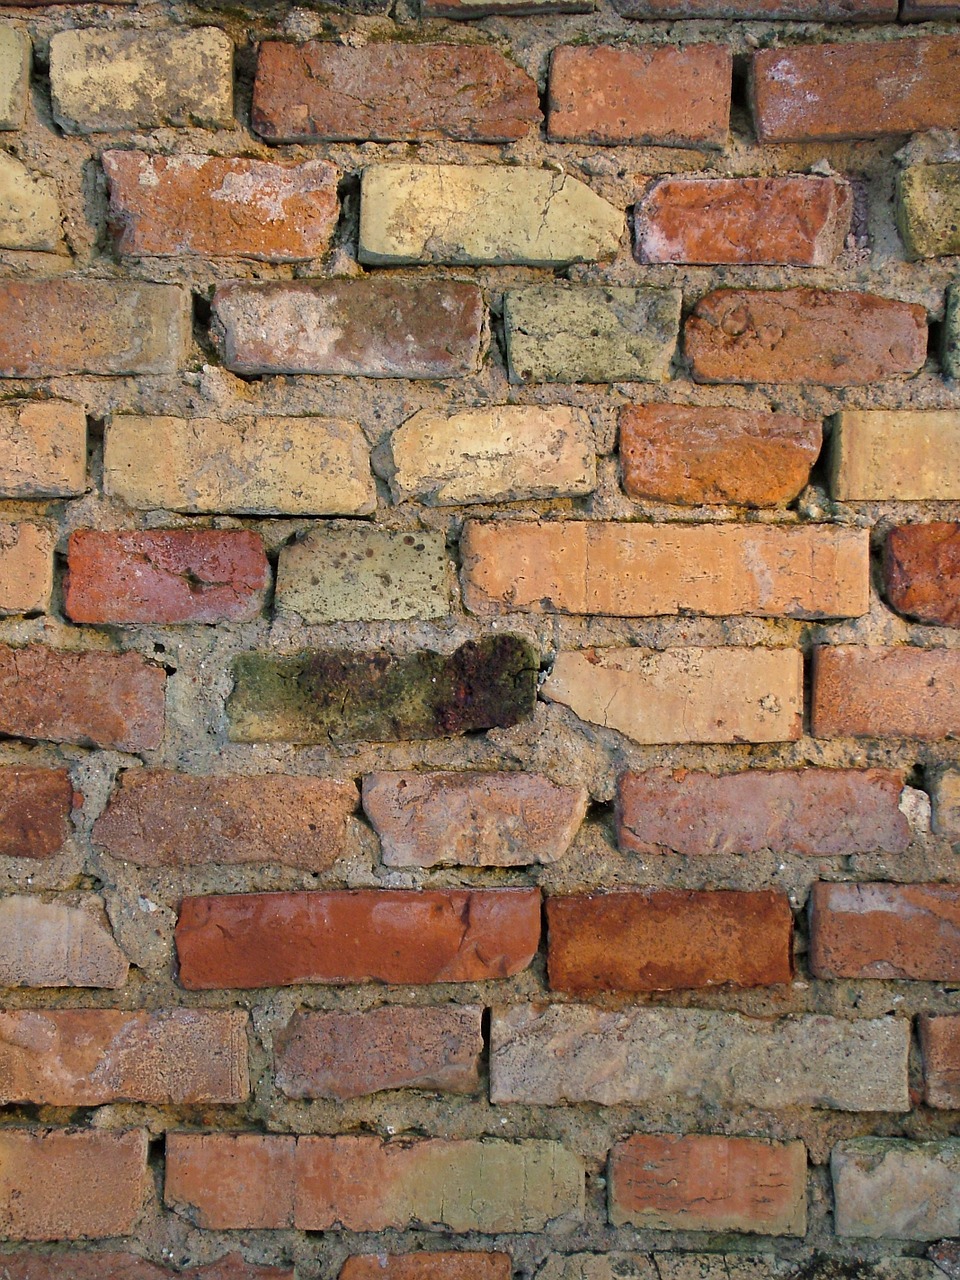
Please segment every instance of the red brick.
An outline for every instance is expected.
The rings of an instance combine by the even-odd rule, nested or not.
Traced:
[[[411,984],[473,981],[510,976],[527,968],[539,945],[541,899],[537,889],[497,890],[372,890],[232,895],[184,898],[176,931],[181,983],[189,989],[270,987],[312,982],[346,984],[370,981]]]
[[[946,20],[960,18],[960,4],[955,0],[901,0],[900,9],[900,21],[911,21]]]
[[[117,249],[122,255],[170,257],[197,255],[213,258],[244,257],[273,263],[317,258],[328,250],[338,219],[337,170],[319,158],[296,164],[242,158],[194,155],[160,156],[130,151],[106,151],[101,158],[110,183],[110,219],[117,237]]]
[[[631,1224],[641,1228],[661,1230],[734,1231],[768,1235],[805,1235],[806,1226],[806,1152],[802,1142],[770,1143],[750,1138],[699,1135],[683,1136],[637,1135],[614,1145],[609,1156],[609,1216],[613,1225]]]
[[[61,497],[83,493],[86,481],[86,417],[82,407],[62,401],[30,402],[0,406],[0,495],[14,498]]]
[[[511,1280],[513,1262],[507,1253],[463,1251],[441,1252],[417,1252],[389,1255],[383,1253],[352,1256],[346,1259],[339,1273],[339,1280]],[[21,1280],[18,1276],[10,1280]]]
[[[50,1240],[127,1235],[133,1228],[148,1191],[146,1131],[140,1130],[121,1131],[89,1130],[32,1130],[9,1128],[0,1130],[0,1235],[8,1239]]]
[[[239,1134],[190,1134],[169,1132],[166,1138],[164,1202],[170,1207],[189,1206],[192,1219],[202,1228],[253,1228],[275,1229],[293,1226],[296,1138],[284,1135]]]
[[[876,381],[915,374],[927,359],[927,325],[924,307],[857,292],[836,292],[812,289],[762,290],[718,290],[700,298],[685,328],[685,348],[695,382],[730,382],[809,383],[826,386],[867,385]]]
[[[904,134],[960,126],[960,37],[938,36],[929,38],[835,44],[809,44],[758,51],[753,58],[751,88],[755,124],[760,142],[825,141]]]
[[[684,48],[651,45],[617,48],[610,46],[561,46],[553,51],[550,65],[548,135],[553,140],[612,144],[633,142],[685,146],[722,147],[727,139],[732,85],[732,54],[721,45],[699,44]]]
[[[814,883],[810,900],[810,970],[818,978],[917,979],[931,981],[957,981],[960,977],[960,885],[941,884],[835,883]]]
[[[0,646],[0,733],[23,738],[70,742],[134,752],[158,747],[163,737],[165,672],[134,653],[85,652],[48,649],[36,645],[20,648]]]
[[[683,505],[730,504],[760,507],[780,505],[793,500],[806,485],[822,444],[822,423],[780,413],[752,412],[721,408],[653,404],[623,406],[619,418],[619,447],[624,489],[630,497]]]
[[[45,902],[36,896],[9,894],[0,898],[0,987],[94,987],[121,988],[126,981],[129,964],[113,937],[104,914],[102,900],[90,896]]]
[[[547,901],[549,982],[551,989],[585,995],[609,991],[635,992],[702,988],[727,983],[747,987],[790,982],[792,971],[792,916],[786,895],[771,891],[627,891],[549,897]]]
[[[617,835],[620,849],[643,855],[675,853],[685,856],[745,854],[766,850],[798,856],[825,857],[874,852],[903,853],[911,841],[910,827],[898,804],[904,783],[903,774],[882,770],[807,769],[803,770],[752,770],[720,776],[678,769],[653,768],[639,773],[626,772],[619,780],[617,803]]]
[[[99,624],[171,624],[253,620],[262,612],[271,575],[260,534],[245,530],[178,529],[131,532],[82,529],[69,535],[66,613],[75,622]]]
[[[253,97],[252,120],[254,130],[269,141],[362,140],[377,141],[447,139],[481,142],[516,141],[541,119],[535,82],[492,47],[476,45],[396,43],[374,41],[362,46],[316,41],[298,45],[269,41],[261,44]]]
[[[815,737],[879,737],[937,739],[960,735],[960,651],[871,646],[820,646],[813,650],[813,694],[810,730]]]
[[[3,1280],[295,1280],[293,1267],[259,1267],[245,1262],[239,1254],[231,1253],[210,1264],[181,1271],[155,1264],[135,1255],[103,1251],[87,1252],[78,1249],[53,1254],[24,1252],[3,1254],[2,1271]]]
[[[921,1015],[918,1021],[923,1062],[925,1087],[925,1099],[928,1105],[936,1108],[956,1110],[960,1108],[960,1015]]]
[[[897,526],[890,530],[885,546],[883,565],[886,597],[892,607],[902,614],[920,621],[945,626],[960,627],[960,522],[932,522],[926,524]]]
[[[74,802],[74,790],[67,770],[35,767],[0,766],[0,856],[46,858],[58,853],[70,832],[70,817]]]
[[[0,521],[0,615],[13,614],[46,613],[49,609],[53,583],[53,555],[56,538],[55,532],[50,526],[26,521]]]

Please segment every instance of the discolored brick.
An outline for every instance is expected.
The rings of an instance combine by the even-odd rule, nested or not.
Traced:
[[[960,379],[960,285],[954,284],[947,288],[941,346],[941,362],[944,376],[953,379]]]
[[[0,26],[0,130],[16,130],[23,126],[26,111],[32,50],[31,41],[26,32],[15,26],[5,23]]]
[[[46,858],[58,853],[71,831],[70,818],[75,798],[68,770],[26,766],[0,765],[0,856],[34,858]]]
[[[857,645],[816,647],[813,652],[813,691],[811,731],[815,737],[892,738],[940,739],[960,734],[960,651]]]
[[[831,493],[841,501],[906,500],[948,500],[960,498],[960,413],[956,410],[842,410],[834,419],[831,465]]]
[[[0,405],[0,494],[5,497],[21,498],[74,496],[83,492],[86,484],[86,417],[81,407],[62,401]]]
[[[909,165],[897,174],[897,223],[909,257],[915,259],[960,253],[960,162]]]
[[[928,1106],[943,1109],[960,1109],[960,1015],[935,1015],[923,1014],[917,1019],[922,1053],[925,1089],[925,1100]]]
[[[48,613],[53,585],[53,556],[57,535],[51,526],[30,522],[0,520],[0,614]]]
[[[841,1237],[878,1238],[927,1241],[957,1235],[960,1230],[960,1142],[953,1140],[918,1142],[901,1139],[864,1137],[843,1141],[835,1145],[831,1157],[831,1175],[834,1189],[836,1233]]]
[[[99,899],[84,899],[79,906],[55,901],[46,902],[27,895],[10,895],[0,898],[0,987],[92,987],[121,988],[127,980],[128,963],[107,926]]]
[[[935,833],[953,839],[960,839],[960,770],[947,768],[935,776],[931,790],[932,806],[932,828]]]
[[[886,596],[891,606],[904,615],[927,623],[955,627],[960,626],[960,522],[932,522],[927,524],[894,526],[888,534],[884,550],[884,576]]]
[[[512,1260],[507,1253],[464,1251],[444,1251],[440,1252],[417,1252],[389,1255],[383,1253],[354,1255],[346,1259],[340,1271],[339,1280],[510,1280],[512,1272]]]

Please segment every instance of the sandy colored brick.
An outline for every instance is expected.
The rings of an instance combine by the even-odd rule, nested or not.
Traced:
[[[54,180],[33,172],[13,156],[2,153],[0,157],[0,248],[45,251],[57,250],[60,240],[61,214],[57,186]]]
[[[863,22],[895,21],[897,17],[897,0],[624,0],[623,0],[613,0],[613,8],[626,18],[673,20],[714,18],[719,19],[797,20],[811,22]]]
[[[63,401],[44,401],[0,406],[0,495],[13,498],[56,497],[72,496],[83,492],[86,484],[86,417],[82,408]]]
[[[925,1100],[928,1106],[940,1109],[960,1110],[960,1015],[924,1015],[919,1016],[918,1027],[922,1053],[925,1090]]]
[[[536,1280],[789,1280],[797,1275],[798,1264],[795,1260],[768,1252],[740,1253],[677,1251],[658,1251],[652,1254],[612,1250],[602,1253],[550,1254],[536,1274]],[[940,1280],[942,1273],[932,1260],[925,1258],[893,1256],[870,1262],[858,1255],[855,1265],[860,1280]],[[821,1258],[815,1264],[820,1275],[831,1275],[849,1263]]]
[[[883,570],[886,599],[900,613],[923,622],[952,627],[960,627],[960,523],[940,521],[917,525],[898,525],[889,530],[884,548]]]
[[[0,765],[0,857],[46,858],[58,853],[71,831],[70,819],[75,800],[79,801],[67,770],[30,766]]]
[[[960,162],[910,165],[897,174],[897,223],[909,257],[915,259],[960,253]]]
[[[67,133],[149,129],[165,125],[182,126],[228,127],[233,124],[233,42],[216,26],[161,30],[116,29],[91,27],[57,32],[50,41],[50,73],[54,118]]]
[[[936,777],[932,788],[933,814],[933,829],[936,834],[960,840],[960,770],[947,768]]]
[[[929,1241],[960,1234],[960,1140],[913,1142],[903,1139],[866,1137],[839,1142],[832,1151],[831,1167],[835,1204],[835,1230],[840,1237]]]
[[[960,410],[945,410],[844,410],[835,416],[831,463],[831,490],[834,497],[842,501],[960,500]]]
[[[946,294],[941,353],[941,359],[944,376],[953,379],[960,379],[960,284],[954,284],[947,289]]]
[[[953,650],[851,645],[847,646],[817,646],[813,652],[813,685],[811,731],[814,737],[937,739],[960,735],[960,651]]]
[[[25,30],[3,22],[0,26],[0,130],[16,130],[23,125],[26,111],[32,49],[31,42]]]
[[[183,1214],[202,1229],[246,1228],[275,1229],[294,1226],[296,1137],[283,1135],[251,1133],[166,1133],[164,1204]]]
[[[228,1253],[213,1263],[181,1270],[153,1263],[133,1254],[99,1250],[86,1252],[82,1248],[49,1253],[23,1251],[3,1254],[4,1280],[105,1280],[105,1276],[112,1280],[294,1280],[294,1267],[261,1267],[245,1262],[238,1253]],[[111,0],[115,3],[125,3],[129,0]]]
[[[25,521],[0,521],[0,615],[13,614],[44,613],[48,611],[53,587],[53,555],[56,538],[55,530],[51,526]]]
[[[436,1252],[417,1252],[389,1255],[383,1253],[355,1255],[346,1259],[340,1271],[339,1280],[511,1280],[513,1262],[507,1253],[444,1250]]]
[[[99,898],[84,899],[78,906],[54,900],[48,902],[26,895],[12,895],[0,898],[0,987],[90,987],[121,988],[126,980],[129,964],[110,933]]]
[[[246,1012],[187,1009],[124,1012],[106,1009],[33,1009],[0,1012],[0,1103],[20,1102],[67,1107],[96,1106],[125,1099],[154,1104],[239,1103],[248,1096]]]
[[[110,419],[105,438],[104,483],[106,492],[133,507],[148,510],[156,508],[195,513],[228,511],[237,514],[340,515],[369,515],[376,507],[376,494],[366,439],[357,422],[315,417],[250,417],[226,422],[211,418],[143,417],[118,413]]]

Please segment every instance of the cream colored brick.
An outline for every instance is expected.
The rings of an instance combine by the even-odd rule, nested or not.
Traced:
[[[832,459],[832,494],[842,501],[921,500],[960,500],[960,409],[928,411],[844,411],[835,417]]]
[[[31,42],[25,31],[4,23],[0,28],[0,130],[13,130],[22,127],[25,118],[31,58]]]
[[[0,521],[0,615],[40,612],[46,612],[49,608],[53,576],[53,554],[56,533],[48,526],[31,522]]]
[[[60,209],[56,183],[50,178],[34,175],[15,157],[0,152],[0,248],[47,251],[56,250],[60,239]]]

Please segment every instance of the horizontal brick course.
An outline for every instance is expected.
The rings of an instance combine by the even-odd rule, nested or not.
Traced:
[[[820,646],[814,649],[811,730],[814,737],[880,737],[936,739],[960,734],[960,651],[953,650],[851,645],[847,646]]]
[[[46,858],[58,853],[70,832],[70,817],[74,803],[82,798],[75,793],[68,770],[30,766],[0,765],[0,856],[32,858]]]

